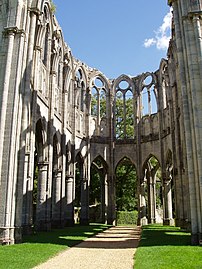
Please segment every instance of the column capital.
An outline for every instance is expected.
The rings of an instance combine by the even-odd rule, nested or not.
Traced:
[[[5,27],[3,33],[5,35],[14,35],[19,31],[18,27],[14,26],[12,27]]]
[[[39,9],[35,7],[32,7],[27,10],[30,11],[30,13],[34,14],[35,15],[39,15],[37,16],[42,15],[42,13]]]
[[[69,174],[66,174],[65,177],[65,181],[68,182],[73,182],[74,178],[74,176]]]
[[[38,166],[40,170],[43,169],[47,169],[47,168],[49,164],[47,161],[43,161],[45,162],[38,162]]]

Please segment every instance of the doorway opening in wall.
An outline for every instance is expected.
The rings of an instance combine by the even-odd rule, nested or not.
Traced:
[[[42,194],[41,183],[42,171],[40,167],[40,165],[43,159],[43,145],[42,124],[41,120],[39,120],[36,124],[35,146],[34,159],[34,169],[33,173],[34,173],[33,179],[32,198],[32,225],[34,229],[36,229],[40,228],[40,217],[41,219],[40,213],[40,209],[41,209],[43,205],[41,204],[40,197]]]
[[[89,218],[90,222],[97,223],[105,223],[106,221],[107,199],[106,201],[107,195],[107,185],[106,178],[107,170],[107,166],[105,162],[102,158],[103,157],[97,156],[99,157],[95,158],[91,165],[90,175],[90,179],[89,200]]]
[[[138,202],[137,181],[138,183],[136,168],[129,158],[125,157],[118,163],[118,164],[116,168],[116,219],[117,225],[122,225],[137,224],[138,210]]]
[[[145,205],[141,205],[145,207],[145,215],[148,221],[148,223],[162,223],[163,221],[163,191],[162,174],[160,164],[156,157],[152,156],[148,158],[143,167],[144,172],[143,170],[144,177],[142,185],[143,187],[141,195],[145,200]]]
[[[74,222],[76,223],[80,223],[81,204],[81,193],[83,177],[83,159],[80,153],[78,153],[76,157],[76,161],[75,178],[75,191],[74,208]]]

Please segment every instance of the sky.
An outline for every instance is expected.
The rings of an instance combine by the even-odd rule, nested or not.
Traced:
[[[65,41],[71,49],[73,56],[91,67],[99,70],[109,78],[116,78],[123,74],[134,76],[149,71],[156,71],[159,67],[161,58],[166,58],[166,53],[170,35],[170,26],[171,14],[170,9],[167,5],[167,0],[97,0],[53,0],[56,6],[56,17],[62,29]]]

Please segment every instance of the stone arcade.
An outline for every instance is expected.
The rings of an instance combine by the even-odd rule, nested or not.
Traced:
[[[5,244],[13,244],[21,241],[22,234],[30,232],[34,223],[38,230],[48,230],[54,227],[62,227],[74,224],[75,174],[76,168],[80,170],[81,192],[81,208],[80,221],[83,225],[89,222],[89,200],[90,168],[97,159],[102,165],[103,186],[102,201],[102,221],[112,224],[116,221],[116,198],[115,170],[119,162],[127,157],[135,165],[138,178],[139,224],[157,221],[155,178],[156,171],[150,165],[151,156],[155,157],[161,170],[161,178],[163,202],[163,222],[171,225],[175,221],[176,225],[189,229],[192,233],[192,244],[198,244],[202,234],[202,82],[202,19],[202,0],[169,0],[168,4],[173,7],[173,16],[172,37],[168,51],[168,59],[162,59],[158,70],[152,73],[146,72],[140,75],[132,77],[124,75],[112,80],[107,78],[97,70],[90,68],[73,57],[70,49],[63,39],[62,31],[55,17],[52,13],[49,0],[0,0],[0,166],[0,243]],[[118,99],[121,100],[123,115],[122,119],[116,117]],[[127,109],[126,103],[129,99],[133,103],[132,115]],[[34,180],[36,169],[38,174],[37,193],[35,193]],[[36,208],[32,203],[36,196]],[[144,199],[146,187],[148,198]],[[173,206],[176,210],[173,218]],[[130,118],[129,127],[127,119]]]

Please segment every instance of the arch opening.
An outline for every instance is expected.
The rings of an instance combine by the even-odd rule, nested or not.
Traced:
[[[107,186],[107,179],[106,181],[107,175],[107,167],[106,162],[102,159],[103,158],[99,156],[92,162],[90,172],[90,179],[89,200],[89,212],[90,216],[89,217],[91,222],[105,223],[106,221],[106,213],[107,207],[106,209],[107,199],[107,191],[108,193]]]
[[[116,200],[117,220],[117,224],[136,224],[137,220],[138,204],[138,200],[137,183],[138,185],[137,173],[135,165],[133,164],[129,158],[125,157],[118,163],[118,164],[115,171],[116,179]],[[124,221],[121,216],[125,215],[124,214],[123,212],[129,212],[128,216],[133,216],[125,219],[125,223],[123,223]]]

